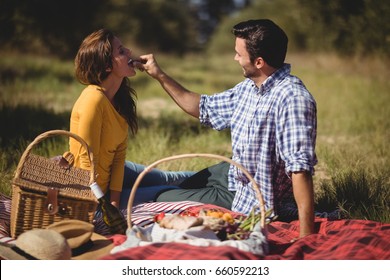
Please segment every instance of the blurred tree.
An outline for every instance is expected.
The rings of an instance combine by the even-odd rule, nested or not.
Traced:
[[[22,51],[27,51],[32,49],[43,52],[48,51],[57,55],[64,56],[74,55],[74,51],[80,44],[81,40],[93,27],[101,24],[99,15],[101,11],[105,9],[105,0],[85,0],[81,1],[77,0],[58,1],[46,0],[2,0],[2,5],[7,7],[4,11],[1,6],[1,22],[1,30],[3,30],[3,24],[6,28],[6,32],[1,31],[0,42]]]
[[[195,37],[196,33],[194,26],[194,18],[192,17],[188,8],[182,0],[172,0],[168,1],[158,0],[149,1],[143,0],[138,0],[131,3],[129,8],[130,16],[135,23],[133,25],[134,37],[135,41],[143,46],[158,49],[164,52],[174,52],[182,54],[191,49],[196,45]]]
[[[63,57],[73,57],[81,41],[86,35],[99,28],[106,27],[111,29],[122,37],[129,39],[145,48],[157,49],[166,52],[174,52],[182,54],[186,52],[199,49],[213,31],[221,18],[237,7],[231,3],[242,0],[106,0],[70,0],[64,1],[42,0],[0,0],[0,40],[1,48],[11,48],[16,50],[40,53],[49,53]],[[201,37],[206,39],[200,40]]]
[[[197,26],[198,36],[197,41],[201,44],[206,43],[209,38],[213,33],[217,26],[225,16],[229,15],[238,9],[243,7],[245,3],[241,5],[237,4],[235,0],[186,0],[194,15],[197,19]]]
[[[0,1],[0,44],[3,45],[11,39],[12,39],[13,35],[15,32],[15,26],[13,23],[12,19],[14,15],[15,6],[14,5],[14,1],[12,0],[4,0]]]
[[[375,53],[390,55],[390,22],[387,17],[390,13],[390,2],[378,0],[329,0],[325,1],[299,0],[297,1],[304,10],[306,26],[301,26],[306,32],[307,46],[313,50],[335,50],[340,53],[346,55],[360,54],[363,55]]]
[[[128,33],[136,42],[141,44],[143,48],[148,47],[154,48],[166,52],[174,52],[182,54],[188,51],[200,50],[222,18],[236,10],[248,4],[245,0],[241,5],[233,4],[236,2],[241,3],[243,0],[138,0],[129,1],[123,0],[111,0],[115,3],[111,13],[110,20],[106,22],[114,29],[119,30],[121,34]]]
[[[289,37],[289,49],[295,51],[335,51],[343,55],[364,55],[368,54],[390,56],[390,22],[387,17],[390,13],[390,1],[372,0],[324,0],[320,1],[306,0],[253,0],[250,6],[243,10],[235,17],[226,17],[223,22],[218,28],[218,32],[213,35],[208,51],[212,53],[231,52],[231,48],[225,46],[232,43],[232,39],[230,31],[233,25],[240,21],[255,18],[269,18],[273,20],[284,29]]]

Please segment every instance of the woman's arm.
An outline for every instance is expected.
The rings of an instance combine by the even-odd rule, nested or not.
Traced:
[[[110,194],[110,198],[111,202],[114,206],[119,207],[120,197],[122,189],[124,176],[124,168],[126,155],[127,145],[127,137],[117,148],[112,164],[111,169],[111,177],[109,186]]]

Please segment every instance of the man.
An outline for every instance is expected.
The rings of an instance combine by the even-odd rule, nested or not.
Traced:
[[[300,223],[300,238],[314,232],[314,200],[312,176],[316,162],[315,148],[317,120],[315,100],[298,78],[290,75],[290,65],[284,62],[287,50],[288,39],[284,31],[269,19],[242,21],[233,27],[235,38],[235,59],[241,66],[246,79],[232,88],[214,95],[201,95],[188,90],[178,83],[161,69],[152,54],[141,56],[145,63],[143,67],[149,75],[159,81],[164,89],[185,112],[199,119],[201,123],[217,130],[230,128],[231,132],[233,160],[243,165],[258,184],[265,201],[267,209],[272,209],[280,220],[288,221],[296,218],[297,212]],[[196,188],[192,186],[182,190],[172,190],[160,195],[159,200],[198,200],[202,202],[214,202],[203,198],[217,193],[216,198],[231,204],[231,210],[248,214],[258,203],[250,182],[237,167],[228,166],[227,186],[223,187],[223,183],[217,184],[217,188],[209,185]],[[224,166],[217,166],[216,171],[212,167],[210,173],[223,172]]]

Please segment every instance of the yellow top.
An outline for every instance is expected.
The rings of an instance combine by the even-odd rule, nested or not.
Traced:
[[[108,190],[121,191],[123,182],[124,172],[124,165],[126,154],[128,135],[128,125],[126,121],[117,111],[105,95],[100,87],[94,85],[90,85],[85,88],[76,102],[72,110],[70,122],[70,131],[82,137],[91,148],[94,158],[95,167],[97,175],[96,181],[105,194]],[[80,143],[72,138],[70,138],[70,151],[74,156],[74,166],[84,169],[90,170],[91,168],[89,159],[85,150]]]

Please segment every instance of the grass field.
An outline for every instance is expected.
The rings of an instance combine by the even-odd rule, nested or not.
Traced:
[[[318,108],[318,123],[317,154],[319,162],[315,178],[317,209],[328,210],[338,207],[346,211],[350,217],[390,222],[390,151],[387,146],[390,139],[390,87],[388,62],[377,58],[342,58],[329,54],[290,54],[286,60],[292,63],[292,72],[303,80],[316,99]],[[76,82],[73,76],[73,61],[60,61],[55,58],[23,56],[19,54],[2,53],[0,60],[0,192],[10,195],[10,182],[21,154],[29,143],[39,134],[50,129],[68,129],[70,110],[83,87]],[[158,83],[142,72],[131,80],[138,94],[138,110],[140,118],[140,130],[136,137],[129,140],[128,159],[148,165],[158,159],[176,154],[197,152],[212,153],[229,156],[231,151],[229,132],[216,132],[200,126],[197,121],[181,112],[162,90]],[[200,56],[192,55],[181,58],[157,56],[159,64],[170,74],[191,90],[207,94],[224,90],[242,80],[242,73],[231,55]],[[168,163],[160,167],[166,169],[184,169],[197,170],[213,162],[205,159],[192,159]],[[60,154],[67,149],[67,139],[53,139],[39,148],[47,156]]]

